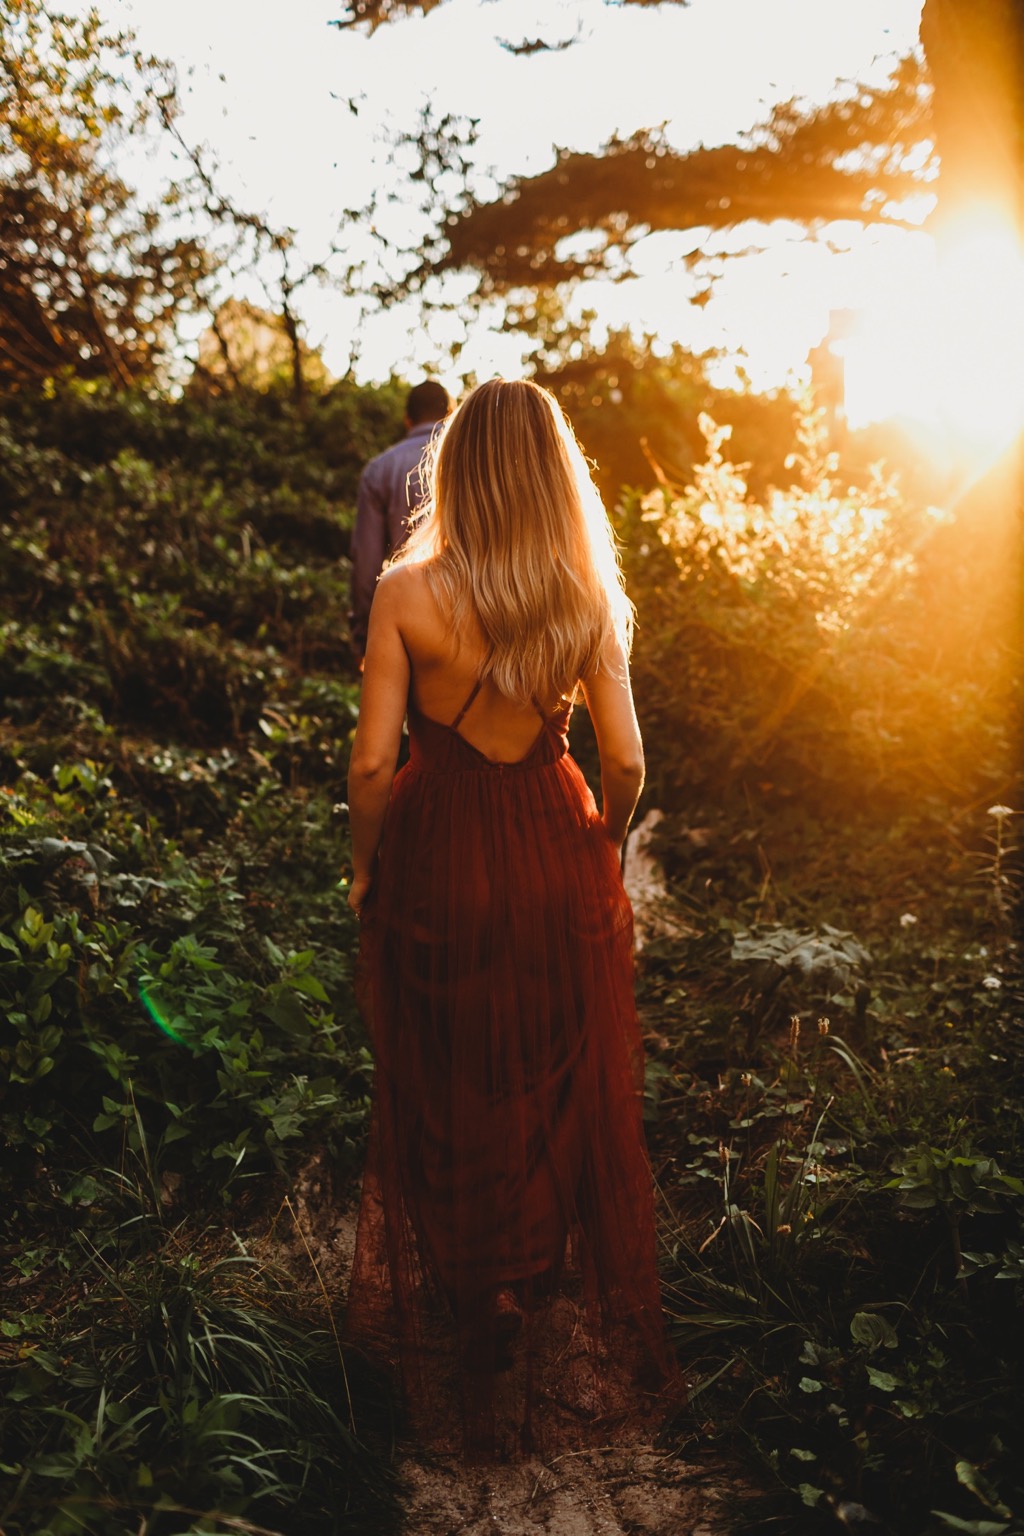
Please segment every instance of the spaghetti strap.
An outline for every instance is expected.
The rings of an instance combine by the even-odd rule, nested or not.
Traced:
[[[477,677],[473,687],[455,718],[450,725],[450,730],[457,731],[463,719],[475,700],[482,685],[482,678]]]

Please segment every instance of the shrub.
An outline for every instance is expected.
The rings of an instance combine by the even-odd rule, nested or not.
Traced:
[[[94,1147],[93,1158],[109,1160],[122,1140],[147,1159],[155,1174],[185,1174],[223,1191],[267,1167],[283,1167],[289,1147],[306,1145],[313,1135],[340,1151],[359,1136],[365,1115],[369,1061],[354,1019],[346,947],[330,959],[326,989],[313,950],[282,946],[259,927],[265,908],[243,894],[260,856],[275,858],[266,832],[246,833],[247,809],[264,825],[261,797],[220,813],[232,829],[234,867],[186,855],[125,808],[106,773],[87,761],[58,768],[53,788],[26,774],[4,799],[9,825],[0,841],[0,1128],[10,1180],[25,1178],[26,1166],[66,1159],[73,1145]],[[321,846],[318,858],[305,863],[302,919],[315,919],[321,902],[329,903],[336,933],[354,926],[334,887],[342,850],[324,837],[329,807],[306,804],[307,838]],[[322,883],[320,895],[309,882],[311,868]],[[209,772],[198,780],[201,791],[215,781]],[[279,884],[288,867],[278,854]]]
[[[866,488],[842,488],[836,456],[823,451],[821,419],[811,416],[803,422],[797,484],[757,501],[748,494],[744,471],[723,456],[727,431],[702,418],[709,454],[687,489],[627,495],[618,515],[628,585],[638,609],[635,679],[656,795],[663,806],[696,789],[773,788],[817,805],[893,803],[975,785],[986,764],[994,781],[1005,745],[1005,719],[991,705],[999,668],[975,622],[984,605],[976,594],[961,590],[959,608],[942,607],[949,593],[919,579],[921,555],[945,535],[941,518],[905,503],[894,485],[877,476]],[[934,629],[939,616],[964,639],[943,668],[934,666]]]

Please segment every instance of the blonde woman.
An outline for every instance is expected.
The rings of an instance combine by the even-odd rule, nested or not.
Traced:
[[[640,1119],[642,1052],[633,996],[632,915],[620,876],[620,851],[643,781],[643,754],[627,672],[632,608],[623,592],[611,530],[577,443],[554,398],[533,383],[496,380],[477,387],[448,421],[434,451],[426,513],[380,582],[371,609],[362,698],[349,779],[353,871],[349,902],[362,919],[359,987],[376,1061],[375,1102],[348,1318],[348,1336],[399,1364],[415,1424],[434,1441],[461,1438],[471,1454],[517,1454],[602,1434],[601,1414],[622,1409],[624,1374],[667,1377],[655,1259],[652,1190]],[[593,723],[601,762],[601,812],[567,749],[568,717],[581,689]],[[410,761],[395,775],[404,720],[408,720]]]

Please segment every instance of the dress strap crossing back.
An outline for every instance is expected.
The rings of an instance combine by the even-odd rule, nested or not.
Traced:
[[[450,724],[449,729],[457,732],[464,718],[474,702],[482,687],[483,679],[478,676],[458,713]],[[544,710],[536,695],[531,695],[531,701],[543,726],[547,727],[551,722],[552,716]]]
[[[451,723],[450,729],[457,731],[463,719],[475,700],[482,685],[482,679],[478,676],[469,694],[455,718]]]

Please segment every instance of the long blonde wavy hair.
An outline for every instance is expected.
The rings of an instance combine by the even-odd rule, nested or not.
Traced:
[[[449,418],[435,440],[425,472],[428,499],[397,559],[422,562],[427,583],[457,637],[472,613],[482,630],[489,649],[481,671],[505,696],[523,703],[569,696],[580,679],[594,669],[609,635],[615,632],[627,654],[631,642],[633,609],[624,591],[612,530],[580,447],[555,398],[533,382],[496,379],[477,386]]]

